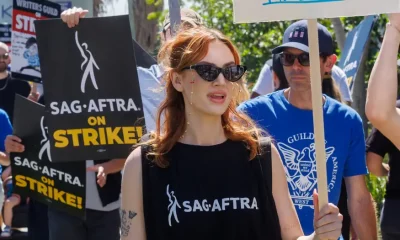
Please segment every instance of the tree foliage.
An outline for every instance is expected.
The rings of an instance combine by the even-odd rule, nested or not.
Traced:
[[[249,69],[248,81],[253,84],[257,79],[260,70],[267,60],[271,58],[271,50],[275,47],[281,44],[284,31],[293,21],[288,21],[261,23],[241,24],[233,23],[233,11],[232,0],[187,0],[194,10],[196,10],[204,19],[208,27],[214,28],[219,30],[231,38],[241,52],[242,60]],[[367,80],[378,52],[383,33],[384,25],[386,22],[386,17],[381,17],[376,24],[372,34],[369,55],[366,70],[367,74],[366,78]],[[365,17],[352,17],[350,18],[341,18],[345,28],[346,32],[350,31],[362,21]],[[319,19],[319,22],[327,27],[334,36],[333,25],[329,19]],[[341,53],[335,41],[336,54],[340,57]]]

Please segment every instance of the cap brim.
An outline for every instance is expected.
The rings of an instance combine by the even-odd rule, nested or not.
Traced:
[[[309,48],[308,46],[301,43],[295,42],[288,42],[273,49],[272,52],[273,54],[277,54],[282,52],[284,48],[295,48],[308,53],[309,52]]]

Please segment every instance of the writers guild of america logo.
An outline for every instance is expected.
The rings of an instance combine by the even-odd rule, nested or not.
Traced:
[[[289,188],[291,193],[291,197],[295,206],[299,207],[300,210],[304,207],[309,207],[313,209],[313,202],[312,193],[317,184],[316,156],[315,149],[315,145],[313,142],[300,150],[297,149],[282,142],[278,142],[278,147],[283,156],[282,158],[284,162],[284,168]],[[333,162],[334,168],[332,175],[331,183],[329,185],[329,190],[333,188],[336,181],[337,168],[338,166],[336,157],[331,157],[335,151],[335,147],[326,147],[326,162],[331,158]]]
[[[78,31],[76,31],[75,34],[75,41],[78,48],[83,58],[83,61],[81,65],[81,69],[82,71],[85,65],[85,69],[81,80],[81,89],[82,93],[85,93],[85,88],[86,82],[88,77],[90,77],[92,83],[95,89],[98,90],[98,88],[94,73],[94,67],[100,70],[94,58],[92,53],[88,50],[88,44],[84,41],[81,45],[79,42],[78,35]]]
[[[41,130],[43,139],[40,142],[42,146],[39,152],[39,154],[38,156],[39,160],[42,160],[43,155],[46,151],[48,159],[51,163],[52,159],[51,160],[50,146],[50,142],[48,138],[48,127],[44,125],[44,116],[42,116],[40,123]]]

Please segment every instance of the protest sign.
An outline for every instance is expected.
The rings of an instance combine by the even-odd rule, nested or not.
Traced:
[[[46,123],[44,116],[44,107],[25,98],[18,95],[16,97],[14,115],[14,135],[20,137],[25,147],[25,151],[21,153],[11,153],[12,171],[14,188],[14,192],[23,196],[32,198],[50,206],[67,212],[72,215],[79,216],[83,216],[85,207],[85,196],[86,166],[85,162],[66,163],[51,163],[48,159],[52,157],[50,151]]]
[[[364,50],[367,42],[369,38],[374,24],[378,16],[368,16],[367,18],[360,22],[360,24],[347,34],[344,49],[341,56],[341,59],[338,65],[346,74],[347,78],[347,82],[352,92],[354,81],[358,72],[363,55]]]
[[[378,13],[391,13],[400,11],[400,4],[399,0],[384,0],[384,5],[381,0],[371,0],[366,2],[365,0],[233,0],[234,14],[234,21],[237,23],[262,22],[307,19],[326,18],[330,18],[346,16],[363,16],[372,15]]]
[[[35,31],[34,21],[38,19],[59,18],[60,16],[60,5],[49,1],[31,0],[13,0],[12,35],[12,50],[11,54],[12,58],[11,72],[13,77],[15,78],[41,83],[41,71],[38,53],[38,49]]]
[[[2,42],[8,45],[9,47],[11,44],[11,24],[7,23],[0,23],[0,42]]]
[[[72,8],[72,2],[70,1],[60,1],[56,0],[58,1],[53,1],[59,4],[61,8],[61,12],[62,12],[70,8]]]
[[[149,68],[150,68],[151,65],[157,64],[156,60],[150,55],[133,39],[134,50],[137,64],[138,67]]]
[[[71,29],[61,20],[35,21],[39,48],[39,55],[41,59],[44,89],[44,94],[46,98],[46,119],[49,128],[52,157],[52,162],[80,161],[89,159],[94,160],[100,160],[118,158],[125,158],[129,155],[132,145],[137,144],[143,133],[144,116],[128,16],[121,16],[81,19],[79,25]]]

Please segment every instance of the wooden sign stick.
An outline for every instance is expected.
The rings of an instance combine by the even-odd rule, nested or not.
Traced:
[[[179,0],[169,0],[169,5],[170,23],[171,35],[174,36],[175,36],[177,31],[179,27],[181,22],[181,18],[180,9]]]
[[[312,19],[307,21],[308,27],[308,34],[309,46],[311,82],[312,96],[313,118],[314,130],[317,172],[317,177],[319,200],[319,207],[321,211],[321,208],[328,204],[328,194],[327,183],[326,162],[325,140],[324,131],[323,110],[322,91],[322,82],[320,68],[320,64],[318,36],[318,30],[317,19]]]

